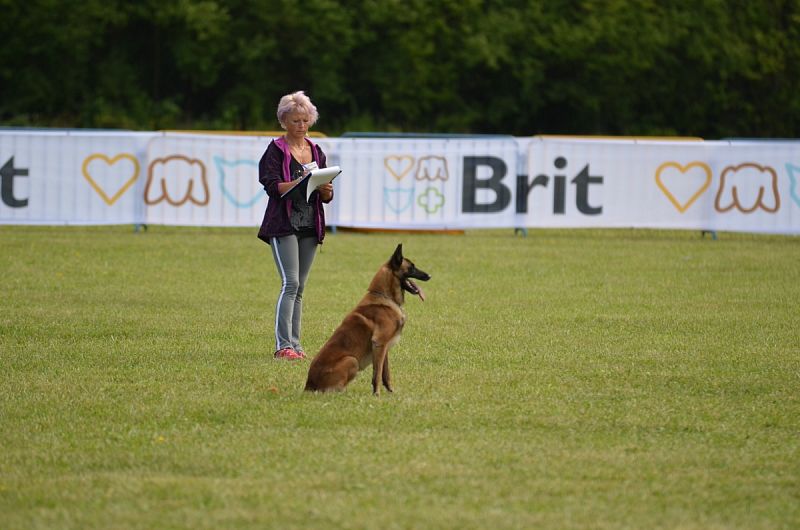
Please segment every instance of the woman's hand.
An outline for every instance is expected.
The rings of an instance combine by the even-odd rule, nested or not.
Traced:
[[[333,196],[333,184],[331,183],[320,185],[317,189],[320,195],[321,200],[325,202],[332,200]]]

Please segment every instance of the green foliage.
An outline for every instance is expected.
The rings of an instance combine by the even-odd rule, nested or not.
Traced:
[[[304,343],[314,353],[363,294],[375,270],[400,242],[417,265],[432,274],[425,303],[408,296],[405,335],[391,352],[395,393],[372,397],[369,372],[362,372],[342,394],[314,395],[302,392],[308,364],[272,360],[272,312],[280,284],[268,247],[255,238],[254,230],[156,227],[137,235],[128,227],[0,227],[0,525],[3,529],[250,528],[509,528],[786,529],[800,526],[800,333],[797,322],[800,294],[798,238],[728,234],[713,242],[695,232],[612,230],[534,230],[524,239],[506,231],[471,231],[462,236],[331,233],[317,257],[305,294]]]
[[[2,2],[0,62],[0,123],[16,125],[152,128],[216,128],[240,130],[275,130],[274,109],[281,95],[302,88],[313,97],[321,112],[320,130],[333,134],[365,128],[395,131],[493,133],[523,135],[543,133],[595,134],[792,137],[800,135],[800,92],[794,88],[800,73],[800,1],[709,0],[704,2],[639,0],[441,0],[360,0],[352,3],[339,0],[162,0],[122,1],[7,0]]]

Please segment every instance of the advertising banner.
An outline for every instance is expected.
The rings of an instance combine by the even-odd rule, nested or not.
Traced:
[[[514,226],[515,211],[487,207],[507,198],[508,190],[491,184],[514,180],[517,171],[519,150],[515,139],[339,139],[329,144],[344,173],[337,181],[336,200],[332,203],[333,217],[339,226],[375,228],[434,229],[452,229]]]
[[[315,138],[328,156],[328,165],[339,165],[344,172],[334,181],[335,200],[325,208],[329,225],[342,227],[435,230],[481,228],[568,227],[627,227],[713,230],[800,234],[800,141],[668,141],[621,139],[474,137],[372,138]],[[0,224],[152,224],[207,226],[259,226],[268,199],[258,179],[258,161],[272,138],[241,135],[152,132],[0,131]]]
[[[797,181],[800,174],[800,142],[682,142],[567,140],[534,140],[529,145],[527,157],[527,175],[517,182],[517,211],[526,214],[525,226],[557,227],[644,227],[784,233],[798,233],[800,229],[800,198]]]
[[[144,224],[212,226],[260,226],[268,197],[258,179],[258,162],[271,139],[231,135],[225,136],[178,134],[167,133],[151,139],[146,149],[146,171],[142,197],[145,211]]]
[[[139,222],[143,214],[142,196],[147,144],[157,133],[69,132],[0,133],[0,224],[123,224]]]

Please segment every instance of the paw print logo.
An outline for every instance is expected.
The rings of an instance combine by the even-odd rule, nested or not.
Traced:
[[[443,207],[445,200],[444,196],[440,191],[433,187],[428,187],[423,193],[418,196],[417,203],[429,214],[433,214]]]

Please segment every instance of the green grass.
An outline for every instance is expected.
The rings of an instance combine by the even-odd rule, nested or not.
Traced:
[[[374,272],[400,242],[419,267],[433,276],[425,286],[427,302],[407,297],[408,320],[402,341],[391,352],[395,395],[371,396],[370,371],[362,372],[343,394],[303,394],[307,364],[272,361],[272,319],[279,283],[268,247],[255,238],[255,230],[152,227],[146,234],[134,234],[130,227],[4,227],[0,236],[0,529],[473,528],[787,529],[800,527],[800,245],[798,238],[724,234],[716,242],[689,231],[532,231],[524,239],[508,231],[473,231],[461,236],[339,233],[330,235],[316,260],[306,292],[305,347],[314,353],[364,293]]]

